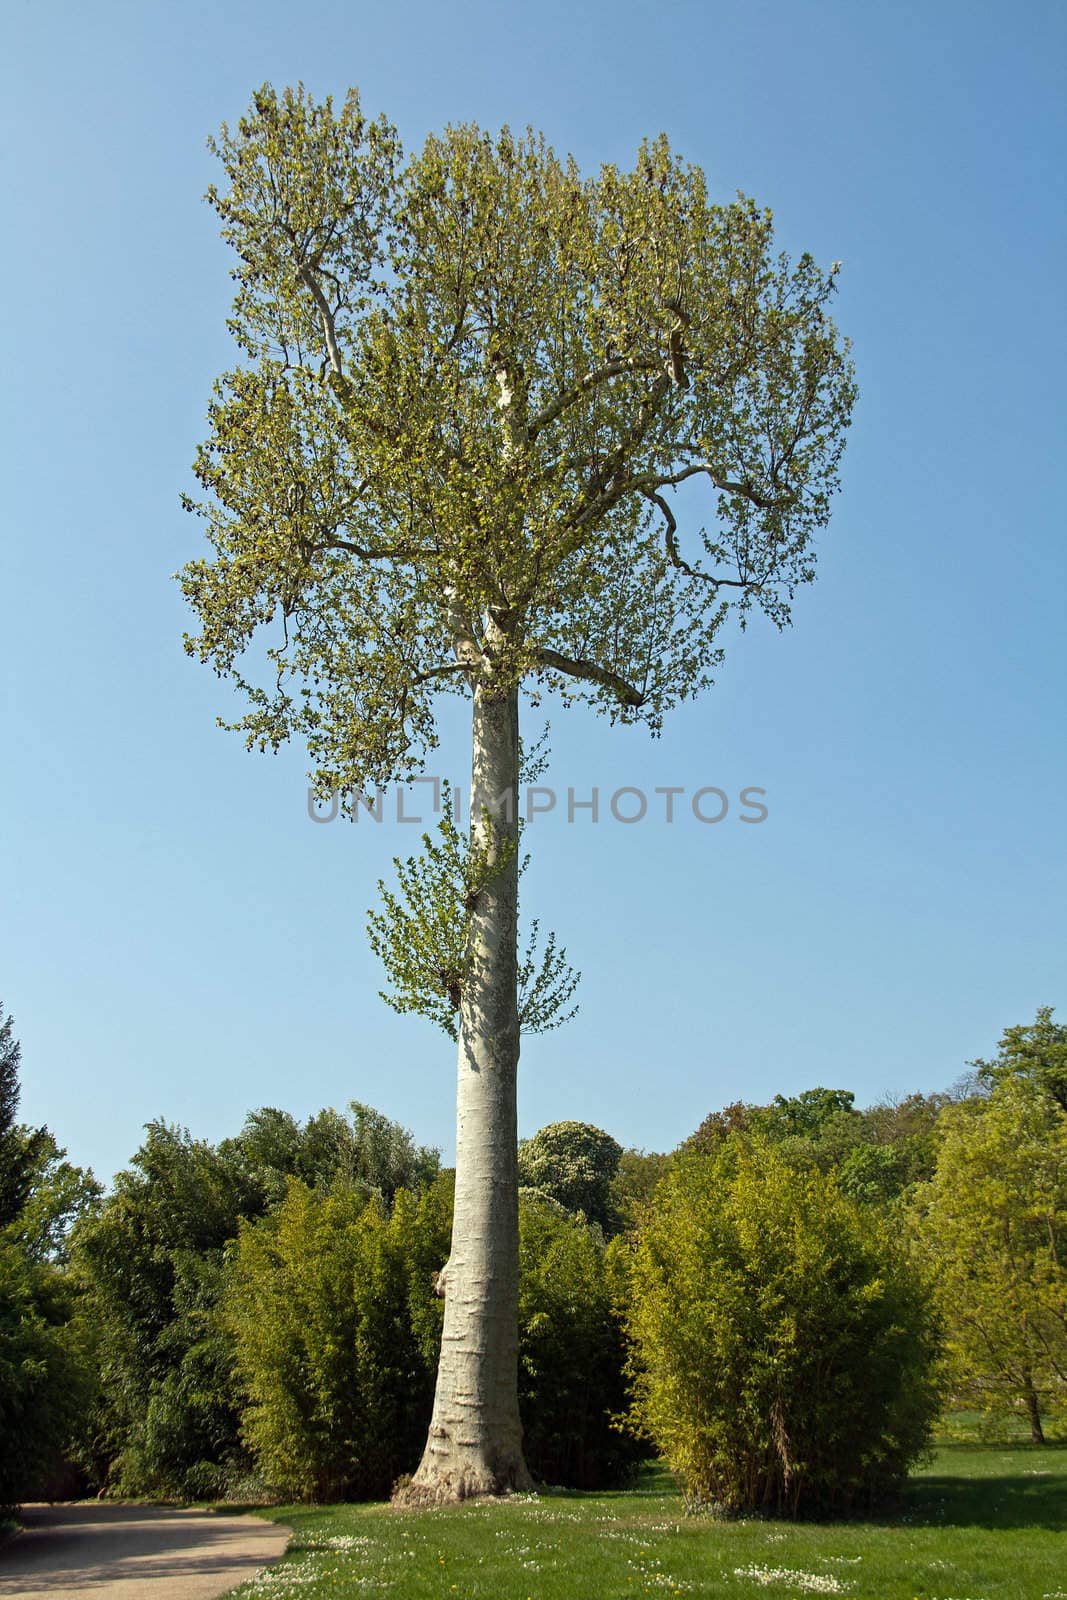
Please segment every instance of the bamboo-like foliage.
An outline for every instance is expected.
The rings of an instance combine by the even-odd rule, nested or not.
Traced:
[[[868,1507],[898,1493],[910,1466],[925,1451],[945,1394],[940,1329],[931,1283],[890,1222],[846,1200],[831,1176],[795,1171],[768,1142],[732,1135],[716,1156],[683,1155],[672,1166],[641,1215],[631,1256],[629,1328],[636,1349],[636,1415],[695,1501],[729,1513],[824,1514]]]

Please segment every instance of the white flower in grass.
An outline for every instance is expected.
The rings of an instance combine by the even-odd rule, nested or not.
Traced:
[[[844,1583],[832,1575],[807,1573],[797,1569],[781,1568],[764,1568],[752,1564],[746,1568],[733,1568],[735,1576],[753,1581],[765,1587],[778,1584],[786,1584],[810,1593],[840,1595],[848,1593],[854,1585]]]

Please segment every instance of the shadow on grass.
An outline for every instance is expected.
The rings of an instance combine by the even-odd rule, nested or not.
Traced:
[[[925,1475],[910,1482],[899,1514],[886,1520],[905,1520],[912,1525],[974,1527],[999,1530],[1039,1529],[1058,1532],[1067,1531],[1067,1498],[1064,1471],[1045,1473],[1037,1469],[1032,1475],[995,1475],[976,1477],[959,1477],[942,1473]]]
[[[622,1499],[678,1497],[681,1492],[675,1475],[662,1462],[651,1460],[638,1465],[632,1478],[625,1484],[615,1488],[580,1489],[538,1481],[536,1491],[540,1496],[586,1502]]]
[[[1032,1529],[1056,1532],[1067,1532],[1067,1443],[1044,1445],[1036,1456],[1058,1455],[1053,1468],[1022,1468],[1011,1473],[986,1473],[983,1469],[997,1451],[987,1445],[978,1453],[972,1445],[941,1444],[937,1455],[949,1470],[922,1474],[910,1480],[900,1500],[882,1510],[874,1509],[868,1514],[846,1513],[841,1518],[820,1516],[798,1519],[797,1526],[853,1524],[875,1527],[971,1527],[1002,1531]],[[631,1488],[614,1492],[548,1491],[570,1499],[589,1500],[679,1497],[678,1481],[661,1462],[644,1463]],[[951,1457],[958,1452],[961,1457],[961,1474],[953,1475]],[[1023,1454],[1015,1444],[1006,1447],[1015,1455]]]

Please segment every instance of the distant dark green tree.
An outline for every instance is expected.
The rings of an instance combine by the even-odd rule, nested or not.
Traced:
[[[709,1113],[694,1132],[679,1147],[681,1151],[690,1154],[713,1155],[726,1143],[731,1134],[751,1131],[753,1126],[753,1114],[763,1108],[740,1101],[735,1101],[722,1109]]]
[[[102,1209],[76,1230],[76,1268],[88,1284],[98,1332],[104,1395],[86,1451],[97,1473],[113,1487],[130,1493],[216,1494],[250,1465],[240,1432],[241,1403],[231,1335],[218,1316],[226,1249],[244,1220],[258,1219],[284,1198],[291,1177],[323,1192],[350,1192],[360,1208],[375,1196],[388,1208],[400,1184],[417,1187],[437,1172],[438,1153],[416,1147],[408,1133],[371,1108],[355,1103],[350,1119],[328,1108],[302,1124],[283,1111],[267,1107],[249,1115],[242,1133],[215,1146],[162,1123],[149,1124],[145,1141]]]
[[[548,1196],[571,1212],[582,1212],[587,1220],[598,1224],[607,1232],[616,1231],[620,1221],[612,1202],[612,1187],[622,1154],[622,1148],[613,1137],[594,1125],[575,1121],[563,1121],[547,1125],[531,1138],[519,1142],[518,1155],[520,1184]]]
[[[74,1214],[91,1203],[98,1188],[90,1176],[62,1161],[63,1154],[46,1128],[32,1129],[18,1124],[20,1050],[10,1016],[0,1021],[0,1506],[48,1492],[63,1464],[65,1454],[93,1389],[92,1361],[78,1319],[78,1296],[70,1279],[56,1268],[52,1258],[61,1258],[67,1228]]]
[[[224,1246],[237,1232],[240,1216],[263,1211],[263,1191],[234,1152],[223,1153],[179,1128],[152,1122],[129,1168],[119,1174],[106,1205],[74,1231],[74,1266],[87,1284],[98,1334],[102,1400],[87,1452],[108,1485],[127,1493],[210,1493],[208,1468],[233,1467],[241,1458],[230,1349],[215,1321]]]
[[[70,1232],[80,1218],[92,1214],[99,1204],[104,1189],[91,1171],[75,1166],[66,1159],[67,1152],[59,1146],[47,1127],[38,1130],[20,1129],[24,1144],[29,1192],[15,1220],[9,1224],[9,1236],[21,1244],[30,1261],[65,1264],[68,1258]]]
[[[937,1129],[942,1110],[953,1101],[950,1094],[911,1094],[898,1100],[884,1100],[858,1113],[861,1140],[845,1152],[837,1167],[841,1190],[863,1204],[888,1205],[910,1194],[915,1186],[932,1178],[937,1162]]]
[[[789,1137],[816,1137],[841,1116],[849,1117],[854,1115],[854,1095],[851,1091],[825,1088],[820,1086],[789,1098],[778,1093],[770,1105],[762,1109],[757,1120],[761,1131],[776,1142]]]
[[[783,1158],[799,1171],[836,1172],[843,1193],[864,1204],[889,1205],[900,1199],[917,1183],[930,1179],[936,1163],[936,1124],[941,1111],[953,1098],[946,1094],[912,1094],[899,1101],[886,1100],[863,1110],[856,1109],[851,1091],[819,1088],[789,1097],[779,1095],[767,1105],[737,1102],[710,1114],[680,1148],[692,1154],[716,1154],[733,1135],[756,1135],[773,1143]]]
[[[927,1141],[936,1161],[936,1143],[935,1132],[939,1118],[945,1107],[954,1101],[951,1093],[912,1093],[899,1098],[885,1098],[866,1108],[860,1113],[869,1137],[875,1144],[890,1145],[910,1145],[914,1141]]]
[[[20,1099],[19,1070],[22,1048],[14,1035],[14,1019],[4,1015],[4,1005],[0,1000],[0,1228],[19,1215],[30,1194],[34,1168],[47,1135],[47,1129],[32,1130],[19,1126],[15,1121]]]
[[[825,1173],[839,1170],[866,1137],[861,1114],[856,1111],[852,1091],[818,1087],[795,1096],[776,1095],[770,1105],[752,1110],[753,1130],[774,1144],[784,1158],[800,1171],[813,1170]]]
[[[668,1168],[671,1158],[668,1154],[641,1150],[631,1147],[623,1150],[619,1159],[619,1165],[611,1185],[611,1206],[625,1226],[631,1224],[642,1206],[649,1201],[657,1185]]]
[[[368,1199],[375,1194],[389,1206],[398,1189],[418,1190],[433,1180],[439,1169],[439,1151],[415,1145],[410,1133],[371,1107],[356,1101],[349,1103],[349,1118],[329,1107],[301,1124],[289,1113],[269,1106],[248,1114],[241,1134],[234,1140],[223,1141],[220,1152],[235,1155],[246,1164],[255,1182],[262,1188],[265,1203],[272,1203],[285,1195],[289,1177],[296,1177],[313,1188],[346,1184],[360,1189]]]
[[[4,1015],[4,1004],[0,1001],[0,1056],[0,1138],[4,1137],[14,1124],[20,1097],[18,1075],[22,1048],[13,1035],[13,1017]]]

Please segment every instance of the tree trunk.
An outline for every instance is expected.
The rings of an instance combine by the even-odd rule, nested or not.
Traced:
[[[517,1391],[518,1209],[516,1081],[519,1050],[517,1003],[518,791],[518,691],[493,692],[492,677],[479,673],[474,690],[471,837],[501,863],[479,893],[472,917],[472,969],[464,986],[458,1056],[456,1186],[451,1254],[437,1284],[445,1299],[444,1326],[432,1420],[422,1461],[412,1480],[396,1497],[403,1504],[437,1503],[531,1487],[523,1457]]]
[[[1024,1395],[1030,1425],[1031,1439],[1033,1443],[1042,1445],[1046,1442],[1042,1426],[1038,1398],[1033,1386],[1028,1381]]]

